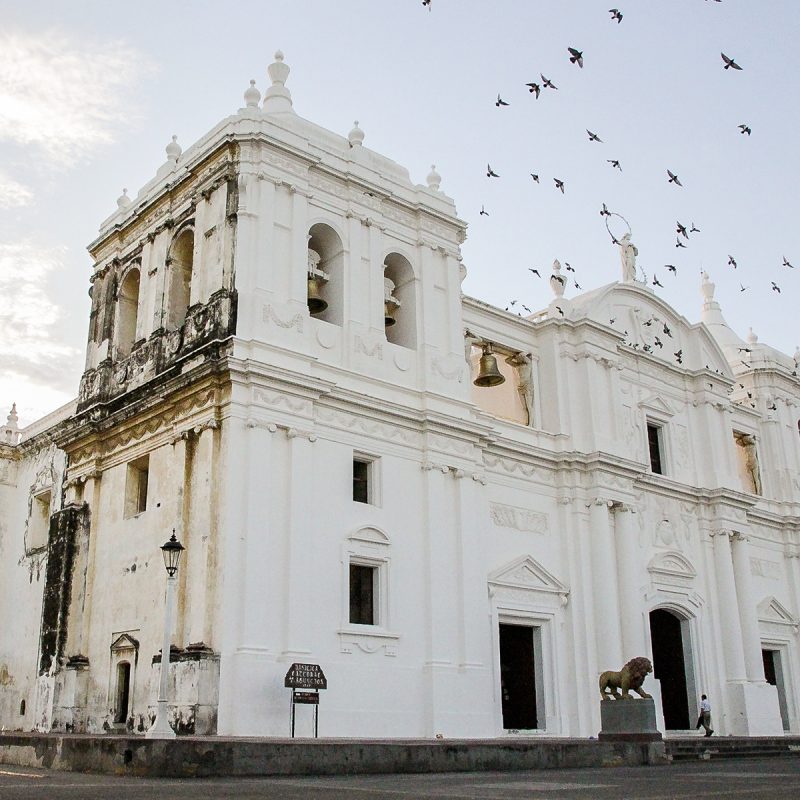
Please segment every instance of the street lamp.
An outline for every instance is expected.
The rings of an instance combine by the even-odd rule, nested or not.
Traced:
[[[175,738],[176,734],[169,723],[169,713],[167,699],[171,637],[171,628],[176,578],[180,557],[184,547],[176,538],[174,528],[172,536],[161,548],[167,575],[165,621],[163,643],[161,654],[160,681],[156,718],[145,734],[146,738]]]

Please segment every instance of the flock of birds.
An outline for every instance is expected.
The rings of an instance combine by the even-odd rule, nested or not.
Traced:
[[[537,101],[546,91],[558,91],[558,86],[544,74],[540,72],[539,79],[524,84]],[[677,219],[675,248],[679,250],[686,248],[691,235],[702,233],[693,221],[688,227]],[[585,65],[584,50],[568,45],[566,52],[570,63],[582,70]],[[625,221],[623,216],[612,211],[603,203],[599,214],[606,219],[606,227],[614,245],[620,243],[608,227],[608,220],[612,215]],[[722,70],[742,71],[743,67],[732,57],[721,51]],[[667,168],[665,174],[668,184],[681,189],[683,185],[677,173]],[[620,9],[612,8],[608,10],[611,22],[620,25],[625,15]],[[643,268],[639,266],[645,283],[651,282],[653,286],[664,288],[655,271],[650,281]],[[552,177],[554,188],[562,194],[566,194],[566,181],[560,177]],[[516,306],[531,314],[530,308],[516,300],[510,300],[505,311],[516,311]],[[589,143],[603,144],[603,140],[598,133],[587,128],[586,132]],[[487,162],[486,177],[491,180],[501,179],[501,175]],[[748,137],[752,135],[752,128],[747,122],[738,125],[738,133]],[[494,104],[499,109],[504,109],[512,104],[498,93]],[[622,172],[622,161],[617,158],[606,158],[611,168]],[[676,276],[679,268],[673,264],[664,264],[664,270]],[[776,281],[770,280],[771,292],[781,294],[781,287]],[[729,255],[727,264],[734,270],[738,268],[737,262],[733,255]],[[794,269],[794,265],[783,255],[781,267]],[[663,342],[657,337],[652,346],[644,346],[645,350],[663,346]],[[479,215],[488,217],[490,213],[482,203]],[[530,176],[535,183],[540,184],[540,175],[532,172]],[[422,0],[422,5],[430,11],[432,6],[431,0]],[[543,277],[538,269],[529,268],[530,272],[538,278]],[[674,353],[677,362],[682,364],[682,350]],[[582,288],[573,274],[572,278],[574,286],[578,291]],[[740,292],[748,291],[750,287],[739,282]],[[575,273],[574,268],[567,263],[566,267],[569,272]],[[564,282],[563,276],[553,276],[559,279]],[[711,0],[720,4],[724,0]],[[522,311],[517,311],[518,316],[522,316]],[[671,335],[665,330],[664,335]]]

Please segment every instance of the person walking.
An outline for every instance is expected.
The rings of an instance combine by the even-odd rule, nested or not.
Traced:
[[[698,728],[702,725],[705,730],[705,736],[710,737],[715,732],[711,726],[711,708],[710,703],[706,695],[702,693],[701,697],[700,710],[698,721],[696,727]]]

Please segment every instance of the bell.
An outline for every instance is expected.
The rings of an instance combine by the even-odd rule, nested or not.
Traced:
[[[321,279],[314,276],[309,276],[307,282],[307,302],[310,313],[314,315],[321,313],[328,307],[328,303],[320,296],[319,291],[321,283]]]
[[[479,373],[473,382],[477,387],[491,387],[499,385],[505,382],[505,378],[498,369],[496,358],[492,353],[490,346],[485,346],[479,364]]]
[[[390,301],[386,301],[384,305],[385,311],[385,327],[392,326],[396,324],[396,319],[394,318],[394,314],[397,309],[397,305]]]

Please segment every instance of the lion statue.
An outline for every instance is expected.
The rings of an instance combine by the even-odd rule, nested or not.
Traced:
[[[631,699],[629,693],[632,689],[642,698],[651,698],[651,695],[647,693],[641,688],[645,678],[654,669],[649,659],[645,657],[636,657],[627,662],[620,671],[606,671],[601,674],[599,680],[599,684],[602,700],[615,699]],[[622,689],[622,695],[619,694],[618,689]]]

